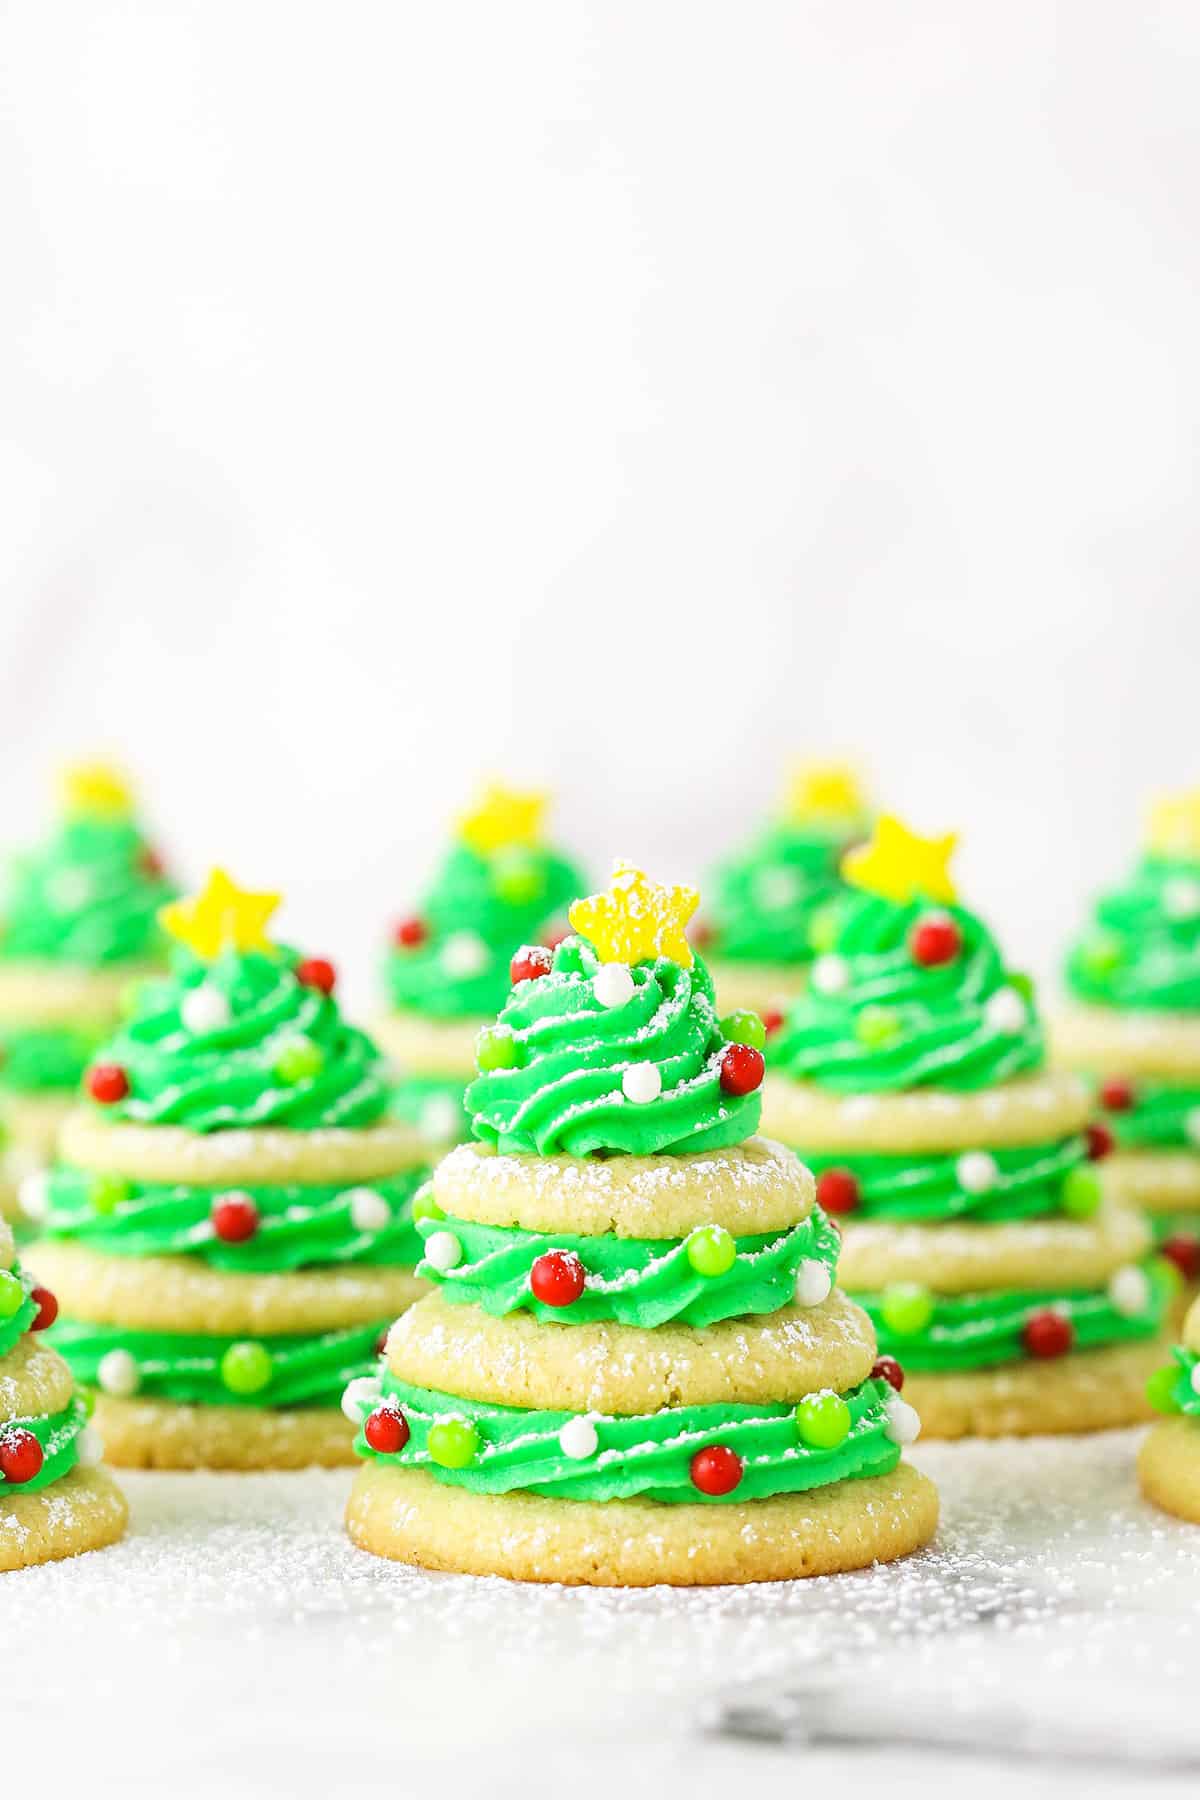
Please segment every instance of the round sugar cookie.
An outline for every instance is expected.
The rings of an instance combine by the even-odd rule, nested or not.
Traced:
[[[161,1469],[292,1470],[314,1466],[339,1467],[354,1464],[354,1429],[337,1407],[275,1409],[214,1405],[191,1405],[150,1398],[120,1398],[97,1394],[94,1421],[104,1444],[106,1459],[116,1467]]]
[[[1089,1073],[1161,1078],[1186,1083],[1200,1080],[1200,1018],[1194,1013],[1155,1012],[1079,1006],[1064,1011],[1048,1022],[1052,1058],[1060,1066]]]
[[[349,1185],[419,1166],[429,1160],[428,1146],[411,1126],[391,1122],[360,1129],[335,1127],[301,1131],[275,1128],[225,1130],[204,1134],[173,1126],[110,1123],[81,1108],[70,1115],[61,1131],[60,1152],[65,1162],[96,1173],[119,1174],[131,1180],[209,1186],[344,1182]]]
[[[1143,1494],[1158,1507],[1186,1521],[1200,1524],[1200,1421],[1186,1417],[1161,1419],[1148,1434],[1141,1447],[1138,1459],[1138,1475]]]
[[[1063,1290],[1101,1288],[1118,1267],[1140,1260],[1150,1248],[1150,1230],[1139,1214],[1109,1203],[1090,1221],[1056,1218],[999,1224],[958,1221],[943,1223],[850,1222],[844,1235],[837,1279],[851,1292],[877,1290],[897,1282],[915,1282],[945,1295],[1018,1288]]]
[[[696,1225],[721,1225],[737,1237],[786,1229],[810,1215],[816,1194],[813,1177],[792,1152],[759,1136],[727,1149],[678,1155],[588,1157],[498,1154],[488,1146],[466,1143],[449,1152],[432,1176],[436,1201],[448,1215],[496,1226],[518,1226],[528,1231],[648,1239],[684,1238]]]
[[[566,1326],[548,1325],[522,1312],[495,1317],[472,1305],[452,1305],[434,1292],[391,1327],[385,1352],[389,1369],[402,1381],[489,1403],[527,1408],[637,1415],[669,1407],[723,1403],[789,1402],[826,1387],[844,1392],[868,1376],[876,1355],[874,1333],[867,1315],[838,1290],[811,1309],[791,1305],[773,1314],[721,1321],[702,1329],[671,1322],[651,1331],[608,1321]]]
[[[1162,1338],[1072,1353],[1054,1360],[1028,1360],[975,1371],[911,1372],[904,1381],[903,1396],[920,1414],[923,1439],[1078,1434],[1139,1424],[1153,1416],[1144,1391],[1150,1375],[1163,1363],[1167,1343]]]
[[[493,1021],[484,1017],[446,1020],[430,1019],[412,1012],[394,1011],[378,1017],[373,1026],[374,1039],[400,1071],[419,1075],[461,1077],[465,1083],[473,1080],[477,1072],[476,1041],[480,1031]]]
[[[0,1023],[34,1028],[83,1026],[105,1029],[119,1018],[130,984],[162,973],[153,964],[131,961],[104,968],[91,968],[66,962],[6,959],[0,966]]]
[[[16,1420],[52,1415],[64,1411],[70,1403],[74,1392],[74,1382],[70,1369],[60,1354],[36,1336],[27,1334],[0,1360],[0,1425]]]
[[[122,1536],[127,1522],[127,1505],[121,1493],[104,1469],[76,1465],[66,1476],[39,1490],[6,1495],[0,1487],[0,1573],[69,1557],[113,1544]]]
[[[216,1334],[285,1335],[291,1333],[317,1333],[392,1319],[428,1289],[409,1269],[355,1265],[271,1273],[218,1271],[184,1256],[118,1257],[63,1241],[44,1239],[29,1247],[29,1262],[56,1295],[63,1318],[136,1329]]]
[[[1200,1299],[1196,1299],[1187,1313],[1182,1327],[1181,1340],[1185,1347],[1200,1353]]]
[[[1200,1210],[1200,1151],[1178,1150],[1133,1150],[1113,1152],[1101,1165],[1106,1188],[1112,1196],[1124,1205],[1158,1214],[1193,1212]]]
[[[358,1471],[347,1508],[347,1527],[353,1542],[367,1551],[424,1568],[529,1581],[598,1586],[708,1585],[788,1579],[847,1571],[897,1559],[927,1545],[937,1528],[938,1498],[931,1481],[903,1462],[888,1475],[846,1480],[804,1493],[724,1505],[661,1504],[645,1501],[583,1502],[546,1498],[523,1492],[487,1497],[441,1483],[428,1473],[371,1462]]]
[[[803,990],[807,981],[807,965],[747,962],[718,957],[707,959],[707,966],[715,988],[719,1013],[746,1009],[754,1011],[761,1016],[773,1011],[784,1011]]]
[[[769,1073],[763,1085],[762,1131],[768,1136],[796,1148],[798,1153],[931,1152],[1015,1146],[1038,1143],[1082,1130],[1093,1107],[1083,1078],[1062,1071],[1014,1080],[973,1093],[928,1089],[873,1095],[835,1095],[811,1083],[797,1082],[779,1073]]]

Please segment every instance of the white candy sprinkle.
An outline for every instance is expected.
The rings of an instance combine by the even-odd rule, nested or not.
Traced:
[[[1184,1123],[1186,1135],[1192,1144],[1200,1146],[1200,1107],[1194,1107],[1186,1114]]]
[[[232,1016],[232,1010],[226,996],[211,984],[205,982],[187,992],[182,1000],[180,1010],[183,1023],[187,1030],[194,1035],[201,1035],[220,1029],[229,1024]]]
[[[826,954],[817,958],[813,964],[810,979],[812,987],[821,994],[832,995],[845,991],[850,979],[850,970],[846,959],[837,954]]]
[[[756,904],[766,911],[777,911],[785,909],[796,901],[800,890],[796,875],[790,869],[763,869],[755,875],[752,882],[752,891]]]
[[[895,1396],[886,1403],[886,1423],[885,1434],[894,1443],[904,1446],[914,1443],[920,1434],[921,1422],[917,1410],[899,1396]]]
[[[341,1409],[345,1417],[353,1424],[358,1425],[366,1414],[373,1410],[379,1400],[379,1385],[376,1377],[368,1375],[356,1378],[347,1385],[341,1400]]]
[[[1164,882],[1162,890],[1163,907],[1168,916],[1177,920],[1186,920],[1194,918],[1200,913],[1200,883],[1188,876],[1175,876]]]
[[[39,1170],[27,1176],[19,1183],[18,1196],[21,1209],[30,1220],[41,1223],[47,1216],[49,1208],[49,1174],[44,1170]]]
[[[431,1234],[425,1241],[424,1254],[426,1260],[439,1271],[445,1273],[457,1266],[462,1259],[463,1252],[461,1242],[455,1234],[448,1230],[441,1230]]]
[[[973,1151],[962,1154],[957,1160],[955,1167],[958,1184],[965,1193],[982,1194],[993,1188],[998,1178],[999,1171],[994,1157],[986,1151]]]
[[[798,1265],[795,1282],[795,1299],[797,1304],[804,1307],[815,1307],[828,1298],[832,1288],[832,1277],[825,1265],[816,1259],[805,1259]]]
[[[560,1430],[558,1440],[560,1448],[565,1456],[573,1460],[584,1460],[593,1456],[598,1448],[598,1433],[590,1418],[579,1416],[567,1422]]]
[[[646,1104],[652,1102],[660,1095],[662,1088],[662,1078],[658,1066],[651,1061],[632,1064],[624,1070],[622,1081],[622,1092],[628,1100],[637,1104]]]
[[[349,1202],[351,1221],[357,1231],[376,1232],[383,1230],[391,1221],[392,1213],[386,1199],[373,1188],[362,1186],[348,1191],[341,1197]]]
[[[608,962],[600,965],[592,981],[593,994],[598,1003],[605,1008],[615,1008],[626,1004],[632,997],[635,991],[634,978],[628,965],[620,962]]]
[[[76,1453],[79,1464],[85,1467],[95,1466],[103,1460],[104,1446],[100,1435],[93,1425],[85,1426],[76,1439]]]
[[[449,1095],[435,1095],[423,1104],[421,1111],[418,1128],[422,1137],[431,1143],[444,1144],[454,1139],[458,1132],[460,1123],[459,1110]]]
[[[92,876],[84,870],[66,869],[54,874],[47,884],[49,897],[55,910],[69,912],[86,906],[93,896]]]
[[[439,957],[442,967],[447,974],[456,977],[467,977],[481,972],[487,964],[488,955],[486,946],[481,938],[475,932],[465,931],[450,935],[440,947]]]
[[[1200,1361],[1192,1367],[1190,1381],[1194,1392],[1200,1395]]]
[[[117,1397],[130,1397],[138,1391],[141,1381],[140,1372],[133,1356],[125,1349],[112,1349],[101,1358],[97,1368],[97,1382],[105,1393]]]
[[[1002,987],[990,996],[984,1006],[985,1021],[990,1028],[1000,1033],[1014,1035],[1025,1029],[1028,1016],[1027,1007],[1021,995],[1013,987]]]
[[[1149,1279],[1144,1270],[1136,1265],[1128,1265],[1117,1270],[1112,1276],[1108,1284],[1108,1293],[1111,1304],[1122,1317],[1133,1317],[1145,1311],[1149,1305],[1152,1297]]]

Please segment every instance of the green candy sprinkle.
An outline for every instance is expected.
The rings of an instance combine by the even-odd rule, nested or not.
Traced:
[[[809,944],[813,951],[819,954],[827,953],[833,949],[838,937],[839,923],[839,908],[835,905],[828,905],[817,910],[811,920],[808,934]]]
[[[516,1067],[518,1062],[518,1047],[512,1032],[503,1027],[493,1026],[480,1031],[476,1044],[476,1059],[479,1070],[485,1072]]]
[[[102,1174],[94,1177],[90,1183],[89,1194],[92,1207],[96,1213],[106,1216],[111,1214],[131,1196],[130,1184],[120,1176],[112,1174]]]
[[[902,1033],[902,1019],[894,1009],[872,1006],[864,1009],[855,1022],[855,1035],[859,1042],[870,1048],[882,1048],[896,1041]]]
[[[759,1014],[750,1010],[738,1010],[725,1015],[719,1022],[720,1031],[727,1041],[760,1049],[764,1048],[766,1041],[765,1026]]]
[[[316,1077],[324,1066],[324,1053],[318,1044],[307,1038],[298,1037],[285,1044],[277,1054],[273,1067],[273,1074],[285,1084],[291,1086]]]
[[[538,899],[545,885],[542,871],[536,859],[520,851],[510,851],[496,856],[492,869],[491,886],[498,899],[513,907],[528,906]]]
[[[423,1222],[439,1222],[445,1219],[446,1214],[434,1197],[431,1187],[425,1186],[418,1191],[413,1200],[411,1214],[414,1223],[418,1225]]]
[[[1174,1366],[1166,1366],[1155,1371],[1148,1380],[1146,1386],[1146,1396],[1149,1403],[1155,1411],[1166,1414],[1173,1414],[1181,1411],[1174,1397],[1177,1375],[1177,1371]]]
[[[427,1436],[427,1450],[432,1461],[447,1469],[462,1469],[472,1462],[478,1449],[479,1437],[476,1428],[465,1419],[453,1418],[438,1421],[430,1427]]]
[[[687,1260],[696,1273],[708,1278],[721,1276],[731,1269],[736,1259],[736,1245],[733,1237],[725,1228],[718,1226],[706,1226],[693,1231],[687,1239],[685,1247]]]
[[[839,1446],[849,1434],[852,1421],[850,1410],[842,1397],[830,1390],[809,1395],[797,1405],[795,1415],[799,1436],[808,1447],[819,1449],[833,1449]]]
[[[221,1379],[230,1392],[245,1396],[261,1392],[269,1383],[274,1372],[271,1355],[262,1344],[250,1340],[232,1344],[223,1354],[220,1364]]]
[[[19,1278],[9,1270],[0,1270],[0,1321],[6,1321],[14,1317],[25,1301],[25,1289]]]
[[[1062,1184],[1061,1195],[1063,1210],[1073,1218],[1081,1220],[1091,1218],[1101,1206],[1102,1190],[1100,1178],[1092,1169],[1080,1166],[1069,1171]]]
[[[881,1299],[880,1314],[882,1321],[889,1331],[899,1336],[910,1336],[922,1332],[931,1321],[934,1311],[934,1300],[928,1289],[916,1283],[898,1283],[885,1288]]]
[[[1080,953],[1081,959],[1091,975],[1102,977],[1113,973],[1122,962],[1124,950],[1123,941],[1117,934],[1102,931],[1093,934],[1081,948]]]

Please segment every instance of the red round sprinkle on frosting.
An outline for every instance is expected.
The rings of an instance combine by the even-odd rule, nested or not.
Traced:
[[[296,964],[295,974],[298,981],[303,985],[314,988],[326,994],[331,994],[336,984],[337,977],[334,965],[326,959],[318,957],[308,957]]]
[[[872,1378],[885,1380],[897,1392],[902,1390],[904,1383],[904,1373],[900,1364],[894,1357],[882,1356],[875,1361],[871,1371]]]
[[[34,1479],[43,1468],[44,1454],[40,1442],[30,1430],[16,1429],[0,1434],[0,1472],[9,1483],[26,1483]]]
[[[259,1227],[260,1215],[257,1206],[248,1194],[231,1193],[213,1200],[210,1217],[215,1235],[224,1242],[231,1243],[244,1242],[254,1236]]]
[[[59,1308],[56,1296],[48,1288],[38,1285],[31,1290],[30,1298],[39,1309],[29,1327],[30,1331],[39,1331],[47,1328],[53,1324],[58,1316]]]
[[[930,913],[917,920],[910,935],[909,948],[914,961],[923,967],[935,967],[951,962],[961,954],[963,943],[961,931],[953,916],[943,913]]]
[[[552,952],[572,934],[569,924],[561,923],[543,933],[543,945]]]
[[[406,948],[414,947],[424,942],[428,934],[424,921],[417,917],[409,917],[398,922],[393,930],[394,941],[398,946]]]
[[[388,1338],[390,1330],[390,1326],[384,1328],[380,1333],[375,1342],[374,1349],[374,1353],[377,1357],[383,1355],[386,1350]]]
[[[144,845],[141,850],[139,856],[139,865],[143,873],[152,878],[156,878],[162,875],[164,871],[164,862],[158,851],[149,845]]]
[[[705,948],[713,943],[715,936],[714,928],[707,921],[701,920],[695,920],[688,927],[688,937],[693,946],[700,948]]]
[[[1094,1161],[1099,1161],[1111,1154],[1115,1148],[1115,1136],[1107,1125],[1098,1122],[1087,1125],[1085,1133],[1088,1159]]]
[[[364,1436],[370,1448],[382,1454],[395,1454],[404,1448],[410,1438],[410,1428],[404,1415],[397,1407],[384,1405],[378,1408],[369,1415],[364,1424]]]
[[[765,1063],[762,1053],[755,1047],[743,1044],[729,1044],[722,1057],[720,1067],[720,1084],[723,1091],[734,1096],[743,1096],[752,1092],[761,1085],[765,1071]]]
[[[832,1167],[818,1175],[816,1186],[816,1200],[823,1210],[831,1214],[847,1214],[856,1211],[860,1207],[861,1199],[859,1183],[855,1175],[848,1168]]]
[[[1104,1082],[1100,1090],[1100,1101],[1105,1110],[1111,1112],[1126,1112],[1134,1106],[1135,1094],[1132,1083],[1125,1079],[1113,1078]]]
[[[544,946],[527,946],[522,947],[512,958],[510,964],[510,980],[513,986],[528,980],[538,979],[550,973],[553,959],[552,951]]]
[[[554,1307],[566,1307],[582,1296],[586,1281],[586,1271],[578,1256],[573,1251],[551,1250],[538,1256],[531,1266],[529,1279],[532,1293],[541,1303]]]
[[[102,1104],[114,1104],[124,1099],[131,1092],[127,1072],[118,1064],[95,1064],[87,1073],[87,1090],[92,1098]]]
[[[1055,1310],[1049,1308],[1033,1313],[1027,1320],[1022,1334],[1026,1349],[1031,1356],[1043,1359],[1057,1358],[1070,1351],[1074,1342],[1074,1329],[1070,1321]]]
[[[777,1008],[767,1010],[762,1016],[765,1033],[769,1038],[781,1029],[785,1021],[785,1015],[783,1011]]]
[[[1192,1234],[1180,1232],[1168,1236],[1160,1246],[1160,1253],[1173,1263],[1185,1280],[1191,1282],[1200,1279],[1200,1238]]]
[[[744,1467],[742,1458],[726,1446],[718,1444],[700,1449],[692,1458],[690,1464],[690,1475],[693,1485],[702,1493],[712,1496],[720,1496],[732,1492],[741,1482]]]

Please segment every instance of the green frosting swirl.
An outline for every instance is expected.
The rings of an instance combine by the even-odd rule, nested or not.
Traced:
[[[1185,1415],[1200,1421],[1200,1392],[1194,1384],[1194,1373],[1200,1362],[1200,1355],[1181,1346],[1173,1346],[1170,1353],[1174,1364],[1173,1381],[1164,1381],[1155,1396],[1155,1403],[1160,1411]]]
[[[579,1415],[490,1405],[403,1383],[386,1370],[376,1397],[363,1396],[359,1409],[364,1420],[380,1399],[400,1407],[412,1433],[403,1450],[378,1460],[424,1469],[440,1481],[478,1493],[501,1494],[518,1489],[566,1500],[605,1501],[640,1497],[665,1503],[736,1503],[825,1486],[845,1479],[884,1474],[896,1467],[900,1450],[887,1434],[890,1390],[884,1381],[869,1379],[843,1396],[851,1418],[849,1434],[835,1449],[814,1449],[800,1441],[793,1406],[774,1403],[677,1407],[641,1416],[589,1416],[598,1436],[597,1453],[582,1460],[566,1456],[559,1443],[559,1431]],[[690,1461],[699,1449],[719,1442],[744,1459],[743,1478],[730,1494],[703,1495],[690,1480]],[[428,1455],[429,1428],[448,1417],[470,1421],[479,1435],[479,1446],[469,1466],[456,1469],[440,1466]],[[360,1455],[376,1458],[360,1430],[355,1447]]]
[[[428,1171],[420,1167],[363,1184],[250,1185],[233,1190],[253,1200],[260,1219],[256,1232],[241,1242],[228,1243],[217,1236],[211,1218],[213,1203],[232,1190],[189,1185],[136,1183],[60,1165],[48,1177],[43,1227],[48,1237],[72,1239],[103,1253],[121,1256],[187,1254],[214,1268],[241,1272],[288,1271],[318,1265],[412,1265],[421,1257],[424,1245],[412,1221],[412,1199]],[[379,1228],[362,1228],[354,1223],[355,1204],[366,1194],[385,1201],[391,1220]]]
[[[573,935],[558,946],[549,975],[514,985],[498,1020],[500,1034],[510,1041],[514,1066],[487,1070],[467,1088],[466,1103],[475,1136],[505,1152],[583,1156],[597,1152],[644,1154],[694,1152],[737,1144],[757,1131],[761,1110],[760,1090],[734,1097],[721,1089],[720,1063],[726,1044],[717,1022],[711,978],[698,956],[689,970],[661,955],[632,969],[633,995],[621,1004],[606,1007],[597,999],[593,983],[601,962],[588,942]],[[654,1063],[661,1080],[661,1092],[648,1102],[630,1101],[621,1090],[624,1071],[639,1063]]]
[[[1063,1213],[1065,1184],[1073,1171],[1087,1164],[1086,1139],[1076,1135],[1030,1146],[1005,1147],[986,1152],[995,1168],[994,1181],[984,1189],[966,1187],[961,1177],[965,1171],[963,1154],[860,1154],[796,1152],[818,1178],[828,1168],[848,1169],[858,1181],[859,1201],[855,1219],[886,1219],[905,1222],[969,1219],[979,1223],[1011,1222]]]
[[[181,951],[170,979],[143,984],[137,1012],[99,1054],[97,1062],[121,1066],[131,1088],[125,1099],[101,1108],[106,1117],[142,1123],[179,1125],[201,1133],[237,1127],[280,1126],[301,1130],[370,1125],[383,1117],[389,1100],[382,1059],[369,1037],[344,1021],[334,998],[296,979],[292,952],[240,952],[229,949],[207,964]],[[209,1029],[192,1029],[186,1022],[189,999],[202,987],[225,1002],[228,1020]]]
[[[0,1025],[0,1082],[10,1090],[34,1093],[61,1090],[74,1093],[101,1040],[100,1034],[75,1028],[57,1027],[33,1028]]]
[[[608,1320],[650,1329],[671,1320],[701,1328],[726,1318],[773,1312],[793,1301],[798,1267],[805,1260],[820,1262],[834,1277],[840,1246],[839,1233],[819,1209],[789,1230],[734,1239],[736,1258],[724,1274],[702,1275],[689,1262],[687,1240],[636,1240],[607,1235],[541,1234],[448,1218],[423,1218],[422,1233],[451,1231],[462,1247],[463,1261],[447,1271],[422,1261],[417,1272],[440,1284],[449,1301],[475,1303],[494,1316],[525,1310],[540,1319],[566,1324]],[[529,1277],[534,1259],[552,1249],[575,1253],[587,1272],[587,1285],[578,1299],[563,1308],[543,1304],[531,1291]]]
[[[460,842],[452,847],[421,903],[419,915],[426,935],[414,946],[392,945],[386,958],[385,983],[393,1006],[437,1019],[492,1018],[503,1005],[509,988],[509,965],[514,952],[526,942],[535,942],[564,915],[571,900],[585,888],[575,866],[549,849],[511,846],[484,856]]]
[[[138,827],[129,818],[69,817],[47,845],[14,860],[0,933],[0,956],[8,958],[47,959],[96,967],[160,956],[164,948],[156,917],[175,891],[162,876]]]
[[[38,1312],[37,1306],[29,1297],[35,1284],[32,1276],[15,1263],[10,1270],[20,1280],[25,1291],[25,1298],[13,1316],[0,1322],[0,1357],[6,1356],[29,1330]]]
[[[46,1333],[82,1383],[98,1387],[100,1362],[112,1349],[130,1353],[138,1367],[138,1394],[182,1403],[272,1408],[337,1406],[347,1383],[368,1373],[375,1364],[380,1340],[391,1320],[313,1335],[262,1336],[257,1338],[143,1331],[60,1318]],[[234,1391],[222,1376],[222,1360],[231,1348],[252,1342],[268,1351],[271,1367],[270,1378],[251,1393]]]
[[[73,1397],[67,1408],[55,1414],[6,1421],[0,1431],[0,1435],[20,1430],[31,1432],[37,1439],[43,1451],[43,1462],[37,1475],[24,1483],[11,1483],[0,1473],[0,1496],[7,1492],[26,1493],[43,1489],[65,1476],[78,1462],[79,1439],[87,1423],[87,1409],[79,1397]]]
[[[1200,861],[1150,854],[1141,859],[1126,884],[1099,897],[1087,927],[1068,953],[1065,972],[1068,989],[1085,1002],[1119,1008],[1181,1011],[1200,1010]]]
[[[390,1117],[413,1128],[435,1148],[442,1149],[470,1139],[470,1125],[464,1102],[467,1081],[463,1078],[420,1074],[406,1074],[393,1082],[389,1107]]]
[[[916,1331],[899,1333],[886,1323],[887,1297],[885,1293],[853,1291],[852,1298],[867,1311],[876,1330],[880,1352],[898,1358],[907,1369],[936,1372],[977,1369],[1030,1359],[1022,1334],[1031,1316],[1051,1309],[1068,1318],[1074,1330],[1074,1349],[1083,1350],[1152,1337],[1161,1327],[1166,1307],[1177,1287],[1172,1272],[1164,1270],[1156,1257],[1141,1265],[1149,1280],[1149,1299],[1145,1308],[1131,1315],[1116,1309],[1107,1290],[1009,1290],[936,1298],[928,1324]]]
[[[888,1092],[929,1086],[958,1091],[980,1090],[1040,1067],[1044,1059],[1043,1035],[1024,978],[1007,972],[995,941],[979,919],[960,907],[935,906],[921,900],[900,904],[862,890],[848,890],[831,956],[814,965],[811,981],[770,1046],[771,1064],[788,1075],[840,1093]],[[929,967],[915,962],[909,940],[917,922],[933,913],[949,913],[962,933],[962,948],[952,961]]]
[[[1104,1109],[1104,1119],[1120,1149],[1200,1147],[1200,1088],[1144,1081],[1140,1078],[1131,1083],[1132,1105],[1118,1110]]]
[[[714,873],[712,908],[707,920],[712,932],[711,952],[729,960],[801,965],[810,961],[820,946],[813,943],[813,925],[833,916],[830,909],[846,892],[838,873],[843,853],[868,829],[866,816],[803,825],[776,823],[759,836],[745,853],[723,862]]]

